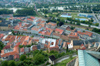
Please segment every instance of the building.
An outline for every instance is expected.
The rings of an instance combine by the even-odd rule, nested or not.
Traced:
[[[47,29],[48,28],[52,28],[53,29],[57,27],[57,24],[52,22],[50,22],[46,24]]]
[[[49,56],[49,63],[53,64],[54,66],[55,62],[55,58],[56,59],[54,55],[50,55],[52,56]]]
[[[78,63],[79,61],[79,66],[100,66],[100,52],[91,51],[85,50],[78,50],[78,56],[79,60]]]
[[[38,34],[39,34],[39,32],[43,30],[43,27],[39,26],[33,26],[31,29],[31,33]]]
[[[64,29],[58,28],[56,28],[53,33],[53,37],[57,38],[61,38],[59,37],[64,33]]]
[[[11,26],[11,22],[9,21],[2,20],[0,23],[0,30],[10,30],[12,25]]]
[[[78,40],[79,38],[78,34],[76,33],[71,32],[68,36],[69,39],[74,40]]]
[[[54,29],[48,28],[46,28],[39,32],[41,35],[50,36],[52,36]]]
[[[68,42],[68,49],[73,49],[78,50],[76,49],[81,49],[81,47],[82,43],[85,47],[84,42],[85,41],[79,40],[71,40],[70,45]]]
[[[78,16],[82,17],[93,18],[93,15],[83,13],[79,13]]]

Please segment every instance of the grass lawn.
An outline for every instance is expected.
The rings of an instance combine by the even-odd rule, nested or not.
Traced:
[[[95,5],[100,4],[99,2],[97,3],[81,3],[81,5],[92,5],[90,4]]]
[[[55,66],[67,66],[65,65],[73,59],[77,57],[73,57],[71,60],[70,58],[63,61],[54,65]]]
[[[49,13],[45,15],[56,17],[57,13],[52,13],[54,14]]]

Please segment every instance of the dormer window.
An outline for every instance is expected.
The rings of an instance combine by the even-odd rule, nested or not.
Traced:
[[[48,42],[49,41],[45,41],[46,45]]]
[[[54,45],[54,42],[51,42],[51,45]]]

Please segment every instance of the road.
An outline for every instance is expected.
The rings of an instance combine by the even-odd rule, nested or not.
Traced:
[[[3,34],[7,35],[7,34],[12,31],[9,30],[5,31],[1,31],[0,29],[0,33]]]
[[[35,11],[37,15],[43,18],[46,18],[44,16],[38,13],[36,5],[34,4]]]
[[[99,26],[100,28],[100,23],[96,16],[95,15],[93,10],[91,9],[92,12],[94,17],[97,22],[98,24],[99,22]]]
[[[58,63],[62,62],[64,60],[69,59],[69,55],[68,57],[62,59],[56,62]],[[74,55],[71,57],[76,57],[78,55]]]
[[[87,29],[87,28],[91,30],[94,28],[83,26],[79,25],[75,25],[66,23],[66,25],[68,25],[80,28]]]

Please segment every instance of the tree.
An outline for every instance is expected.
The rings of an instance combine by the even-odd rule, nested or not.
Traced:
[[[9,61],[8,66],[16,66],[15,62],[16,61],[13,60]]]
[[[2,66],[8,66],[8,61],[3,61],[1,65]]]
[[[31,47],[31,45],[26,45],[27,47]]]
[[[59,26],[59,21],[55,22],[57,23],[57,26]]]
[[[99,26],[99,23],[95,23],[95,26]]]
[[[71,30],[74,30],[76,28],[72,26],[71,25]]]
[[[35,16],[36,14],[33,8],[23,8],[25,9],[17,10],[15,16],[25,16],[30,15]]]
[[[79,21],[78,23],[77,21],[77,25],[80,25]]]
[[[3,49],[4,45],[0,40],[0,53],[2,49]]]
[[[11,30],[13,35],[15,35],[15,32],[12,30]]]
[[[0,9],[0,15],[3,14],[13,14],[13,10],[4,9]]]
[[[44,56],[41,54],[37,54],[36,56],[35,54],[34,60],[35,64],[39,64],[44,62]]]
[[[59,26],[61,26],[65,23],[61,22],[60,21]]]
[[[26,55],[21,55],[20,60],[23,61],[26,59]]]
[[[39,53],[39,50],[35,50],[33,53],[33,57],[34,56],[38,53]]]
[[[19,48],[25,47],[23,45],[19,45]]]

